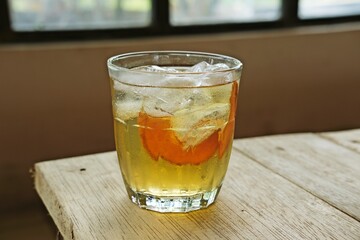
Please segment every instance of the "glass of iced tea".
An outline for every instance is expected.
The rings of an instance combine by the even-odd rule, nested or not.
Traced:
[[[222,55],[197,52],[173,51],[155,51],[123,54],[112,57],[107,61],[111,84],[115,139],[119,163],[125,186],[131,201],[142,208],[160,212],[186,212],[207,207],[214,202],[219,192],[226,173],[231,152],[235,123],[237,97],[242,66],[240,61],[234,58]]]

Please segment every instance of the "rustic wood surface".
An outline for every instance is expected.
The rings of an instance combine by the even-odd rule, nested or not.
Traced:
[[[234,147],[254,160],[272,171],[277,173],[290,181],[337,208],[360,221],[360,154],[321,137],[315,134],[307,133],[309,134],[297,134],[283,135],[246,139],[235,142]]]
[[[235,140],[229,168],[224,184],[216,203],[207,209],[184,214],[162,214],[140,209],[128,200],[122,181],[115,152],[104,153],[39,163],[35,165],[35,187],[65,240],[67,239],[219,239],[360,239],[359,205],[360,199],[360,181],[359,177],[360,167],[360,154],[337,143],[345,139],[340,135],[332,135],[332,140],[313,134],[292,134],[239,140]]]
[[[322,133],[319,135],[333,141],[338,144],[349,148],[360,153],[360,128],[356,130],[345,131],[335,132]]]

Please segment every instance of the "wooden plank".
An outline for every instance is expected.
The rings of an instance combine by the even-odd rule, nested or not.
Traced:
[[[320,136],[324,137],[330,140],[335,142],[340,145],[344,146],[360,153],[360,129],[355,129],[357,130],[349,130],[345,131],[333,132],[320,133]]]
[[[185,214],[164,214],[143,210],[131,203],[126,194],[114,152],[39,163],[35,165],[35,187],[65,239],[150,239],[306,239],[359,239],[360,233],[360,223],[300,188],[236,151],[233,151],[228,173],[222,190],[216,203],[207,209]]]
[[[314,134],[309,133],[307,134],[295,134],[261,137],[241,140],[235,142],[234,147],[261,164],[322,199],[332,205],[360,221],[360,155],[357,153],[318,136]]]

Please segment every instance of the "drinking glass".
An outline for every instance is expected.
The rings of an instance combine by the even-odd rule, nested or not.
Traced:
[[[220,190],[226,173],[231,152],[234,131],[237,99],[242,63],[237,59],[223,55],[197,52],[175,51],[151,51],[130,53],[113,56],[107,62],[110,77],[116,148],[120,167],[127,193],[131,201],[142,208],[160,212],[185,212],[205,208],[214,202]]]

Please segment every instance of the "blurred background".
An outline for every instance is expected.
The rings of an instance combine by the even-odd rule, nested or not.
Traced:
[[[236,57],[245,64],[241,81],[236,124],[236,138],[285,133],[333,131],[360,127],[360,0],[205,0],[199,1],[181,0],[5,0],[0,3],[0,239],[55,239],[56,229],[44,206],[34,190],[31,170],[35,162],[114,150],[114,146],[109,79],[107,74],[106,61],[110,56],[133,51],[158,50],[186,50],[218,53]]]

